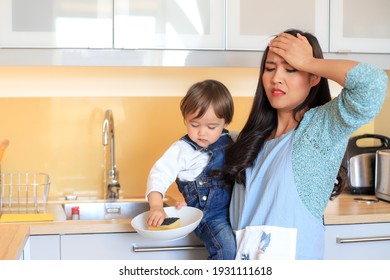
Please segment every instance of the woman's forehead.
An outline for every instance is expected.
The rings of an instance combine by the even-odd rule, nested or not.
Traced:
[[[265,63],[270,64],[288,64],[282,57],[271,51],[269,51],[266,58]]]

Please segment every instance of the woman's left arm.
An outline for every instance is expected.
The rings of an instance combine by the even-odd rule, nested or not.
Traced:
[[[282,33],[269,43],[270,50],[281,56],[290,66],[298,70],[310,73],[319,77],[323,77],[334,81],[338,83],[343,87],[350,90],[351,98],[355,98],[355,94],[360,95],[356,100],[361,102],[364,107],[369,102],[379,110],[385,98],[388,77],[384,71],[376,68],[374,66],[367,64],[356,67],[359,63],[351,60],[326,59],[318,58],[314,58],[312,48],[306,37],[299,34],[296,37],[290,34]]]
[[[350,69],[356,66],[357,62],[349,60],[321,59],[314,58],[312,48],[306,37],[299,34],[296,37],[290,34],[282,33],[269,43],[270,52],[271,51],[279,55],[292,67],[300,71],[306,72],[335,81],[344,87],[346,76]]]

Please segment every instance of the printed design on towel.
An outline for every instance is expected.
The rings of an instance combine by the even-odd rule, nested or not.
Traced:
[[[262,230],[262,234],[260,238],[260,242],[259,243],[257,253],[258,251],[258,258],[256,259],[261,259],[261,255],[264,254],[265,254],[265,252],[270,243],[271,239],[271,233],[267,233],[263,231]],[[248,253],[241,253],[241,260],[250,260],[250,254]]]
[[[296,250],[297,228],[289,228],[273,226],[248,226],[243,229],[235,231],[237,248],[236,259],[239,260],[294,260],[295,258]]]

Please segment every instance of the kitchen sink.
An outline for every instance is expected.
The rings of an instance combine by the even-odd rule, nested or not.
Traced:
[[[123,201],[85,202],[71,202],[63,204],[63,205],[67,220],[71,220],[72,212],[72,207],[79,207],[79,212],[80,220],[100,220],[123,219],[131,219],[140,214],[144,212],[149,210],[149,205],[147,201],[139,200],[141,201]],[[165,203],[164,206],[168,206]]]

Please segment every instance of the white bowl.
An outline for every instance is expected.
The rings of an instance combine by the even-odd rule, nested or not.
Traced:
[[[164,210],[169,217],[176,217],[180,218],[180,227],[173,229],[164,230],[158,231],[152,230],[148,230],[147,219],[149,211],[143,213],[139,215],[132,219],[131,224],[134,229],[141,235],[147,238],[158,240],[174,240],[182,238],[186,236],[194,230],[199,224],[203,216],[203,212],[197,208],[185,206],[179,210],[174,207],[164,207]]]

